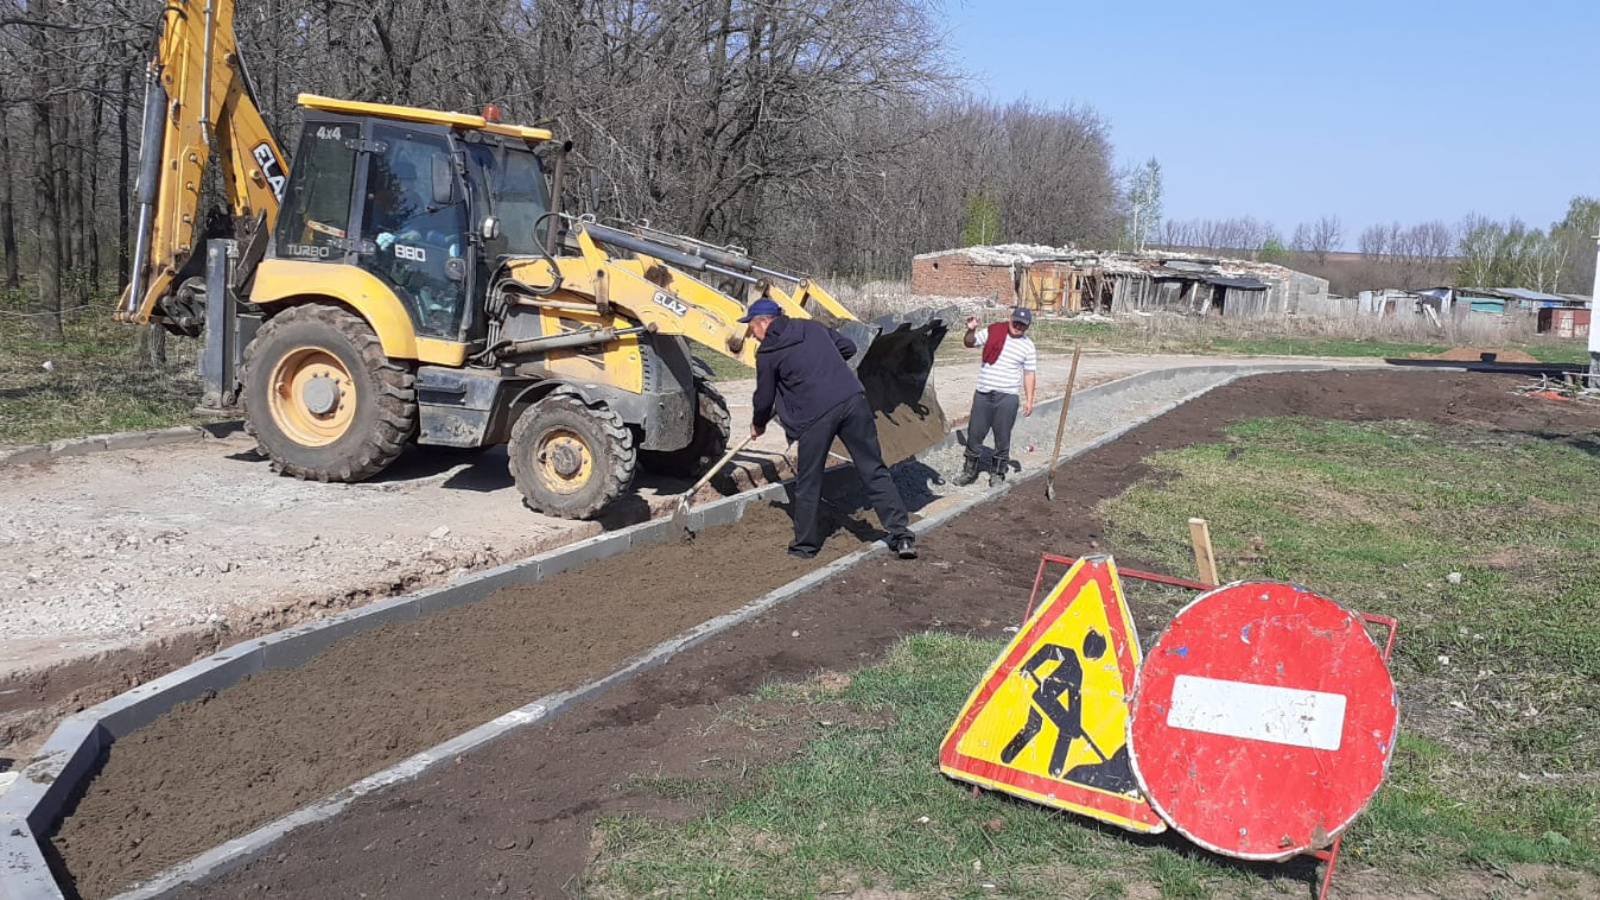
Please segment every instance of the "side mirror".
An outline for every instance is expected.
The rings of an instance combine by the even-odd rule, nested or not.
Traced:
[[[482,239],[486,241],[492,241],[498,238],[501,233],[501,223],[499,218],[491,215],[484,218],[479,227],[479,232]]]
[[[444,154],[434,154],[431,159],[431,182],[432,202],[436,204],[449,205],[457,202],[456,189],[453,167],[448,156]]]

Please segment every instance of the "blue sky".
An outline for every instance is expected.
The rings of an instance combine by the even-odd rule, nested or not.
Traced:
[[[1501,2],[1427,0],[1126,2],[948,0],[946,8],[957,64],[973,75],[972,91],[1002,101],[1026,97],[1051,105],[1088,104],[1108,119],[1119,163],[1130,164],[1155,156],[1163,166],[1163,214],[1172,220],[1252,215],[1275,222],[1287,238],[1296,223],[1335,213],[1342,218],[1348,248],[1365,225],[1398,220],[1406,225],[1438,217],[1452,223],[1471,212],[1545,227],[1562,216],[1573,194],[1600,196],[1600,0],[1532,0]]]

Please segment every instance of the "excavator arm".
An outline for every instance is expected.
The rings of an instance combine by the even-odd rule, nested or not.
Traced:
[[[679,336],[753,368],[758,344],[739,321],[747,304],[712,284],[730,279],[759,286],[793,318],[817,318],[844,334],[862,349],[850,359],[875,413],[886,459],[898,462],[944,438],[946,421],[935,393],[932,372],[936,348],[948,330],[949,313],[930,310],[862,322],[811,279],[758,266],[743,253],[645,229],[624,230],[579,219],[569,219],[569,239],[578,253],[549,260],[529,260],[517,269],[519,280],[570,296],[581,305],[592,303],[602,316],[619,315],[651,332]],[[608,247],[628,251],[629,258],[611,253]],[[596,331],[597,343],[607,337]]]
[[[183,300],[183,292],[197,290],[204,265],[204,237],[222,236],[246,239],[270,232],[281,204],[288,173],[285,155],[267,127],[254,98],[234,33],[235,0],[169,0],[163,11],[161,32],[147,72],[137,194],[138,216],[130,281],[119,303],[117,318],[139,324],[158,322],[183,331],[197,328],[198,309]],[[232,227],[227,235],[203,235],[201,207],[207,169],[214,155],[218,162]]]

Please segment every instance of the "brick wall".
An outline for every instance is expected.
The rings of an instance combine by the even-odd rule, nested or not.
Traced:
[[[965,255],[958,253],[915,258],[912,267],[911,292],[917,295],[955,297],[986,297],[996,294],[1001,305],[1013,305],[1017,299],[1012,269],[1009,265],[978,265]]]

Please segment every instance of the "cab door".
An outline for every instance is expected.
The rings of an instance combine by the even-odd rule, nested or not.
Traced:
[[[458,341],[467,304],[470,245],[468,238],[468,205],[464,186],[455,165],[447,131],[395,122],[373,121],[365,145],[365,177],[362,183],[357,230],[360,246],[355,262],[392,289],[407,309],[419,335]]]

